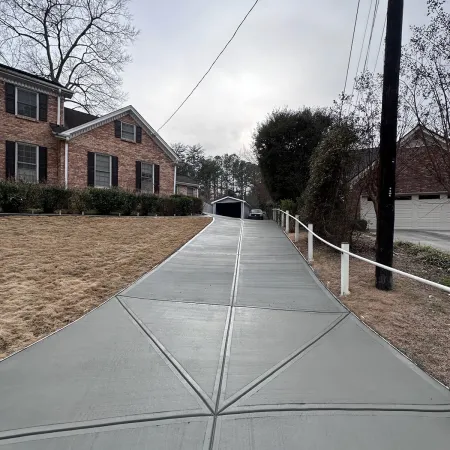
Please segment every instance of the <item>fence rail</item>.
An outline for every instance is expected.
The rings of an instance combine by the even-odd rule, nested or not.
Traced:
[[[294,219],[296,228],[295,235],[295,240],[298,241],[298,233],[297,229],[298,225],[302,226],[308,233],[308,260],[311,264],[313,260],[313,238],[316,238],[325,244],[341,253],[341,295],[349,295],[349,256],[361,260],[365,262],[392,272],[439,289],[450,294],[450,287],[422,278],[417,276],[376,262],[350,252],[348,243],[343,243],[341,248],[327,241],[315,233],[314,233],[312,224],[306,225],[299,220],[297,216],[293,216],[287,211],[283,211],[280,209],[273,209],[273,219],[289,232],[290,219]]]

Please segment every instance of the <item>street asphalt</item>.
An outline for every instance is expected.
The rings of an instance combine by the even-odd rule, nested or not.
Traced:
[[[68,449],[117,450],[122,449],[279,450],[444,450],[450,448],[450,392],[416,366],[347,311],[317,280],[306,263],[278,226],[272,221],[245,221],[216,217],[213,223],[164,263],[103,305],[69,326],[28,348],[0,362],[0,450],[55,450]]]
[[[450,252],[450,231],[443,231],[409,230],[395,230],[395,241],[401,241],[410,242],[426,246],[430,246],[443,251]]]

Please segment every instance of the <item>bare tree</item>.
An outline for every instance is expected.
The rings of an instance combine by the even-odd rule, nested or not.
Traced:
[[[444,10],[445,1],[439,0],[428,0],[428,12],[429,22],[425,25],[412,27],[412,38],[404,49],[402,73],[403,83],[403,96],[420,127],[420,138],[416,152],[422,152],[422,162],[434,178],[441,184],[443,188],[450,192],[450,13]]]
[[[74,91],[73,103],[90,113],[102,112],[116,108],[124,101],[125,96],[121,88],[121,73],[131,58],[125,48],[137,38],[138,32],[131,24],[131,16],[128,9],[129,0],[1,0],[0,5],[0,57],[5,63],[51,79]]]

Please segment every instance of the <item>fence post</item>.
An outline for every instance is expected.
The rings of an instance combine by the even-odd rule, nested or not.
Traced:
[[[341,295],[344,296],[349,294],[349,255],[344,253],[341,253]],[[349,244],[347,243],[342,243],[341,246],[342,250],[349,251]]]
[[[290,223],[289,211],[287,209],[286,211],[286,225],[285,230],[286,234],[289,234],[290,228],[289,229]]]
[[[313,228],[313,224],[308,224],[308,262],[311,263],[313,262],[313,234],[312,236]]]
[[[284,228],[285,224],[285,216],[283,212],[282,211],[280,212],[281,216],[281,227]]]
[[[299,223],[296,219],[295,224],[295,237],[294,242],[298,242],[299,240]],[[299,219],[299,215],[295,215],[295,218],[298,219]]]

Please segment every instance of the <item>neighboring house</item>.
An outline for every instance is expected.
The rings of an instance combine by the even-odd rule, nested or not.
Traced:
[[[0,177],[31,182],[39,182],[80,188],[91,186],[106,188],[116,186],[126,189],[165,195],[174,194],[176,187],[176,166],[178,158],[171,148],[131,105],[99,117],[64,107],[64,100],[72,98],[72,92],[58,84],[0,64],[0,103],[5,107],[0,109],[0,146],[5,149],[0,154]]]
[[[450,204],[448,188],[449,184],[442,180],[442,176],[438,176],[434,165],[433,148],[429,131],[417,126],[400,140],[397,153],[396,178],[395,229],[450,230]],[[359,174],[352,181],[353,186],[360,189],[362,193],[360,200],[360,214],[362,218],[367,220],[371,229],[376,229],[376,218],[374,204],[365,183],[367,177],[376,175],[370,170],[376,166],[378,159],[378,149],[362,150],[362,159],[365,163],[360,166]],[[424,139],[430,138],[430,145],[424,147]],[[436,139],[435,135],[431,138]]]
[[[193,197],[199,197],[199,184],[193,179],[189,177],[177,174],[176,179],[176,193],[181,195],[185,195]]]

